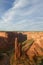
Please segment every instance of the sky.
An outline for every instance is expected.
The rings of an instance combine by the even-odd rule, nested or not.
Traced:
[[[0,31],[43,31],[43,0],[0,0]]]

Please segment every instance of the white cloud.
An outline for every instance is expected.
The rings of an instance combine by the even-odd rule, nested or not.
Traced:
[[[20,6],[26,6],[26,5],[28,2],[28,0],[20,0],[16,1],[17,3],[13,5],[13,7],[8,10],[2,17],[2,21],[5,22],[9,22],[13,20],[13,19],[16,15],[17,13],[19,16],[18,10],[21,14],[19,7],[20,9]],[[14,3],[15,3],[15,2],[14,1]],[[16,9],[17,8],[19,9]]]
[[[38,11],[42,11],[40,10],[42,6],[43,8],[43,5],[41,1],[39,0],[15,0],[15,1],[12,6],[12,8],[11,8],[7,11],[5,13],[2,17],[0,21],[0,31],[2,29],[3,30],[42,30],[42,26],[43,22],[41,21],[43,21],[43,17],[38,16],[39,13],[39,16],[41,12]],[[36,13],[39,12],[38,14]],[[39,28],[40,25],[40,29]],[[36,16],[36,14],[37,14],[37,15]],[[40,20],[40,21],[39,22],[39,20]]]
[[[15,8],[19,8],[27,6],[29,4],[29,0],[17,0],[19,1],[15,4]]]

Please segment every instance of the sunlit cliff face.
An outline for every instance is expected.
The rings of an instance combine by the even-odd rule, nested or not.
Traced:
[[[4,37],[7,38],[7,36],[6,32],[0,32],[0,37]]]

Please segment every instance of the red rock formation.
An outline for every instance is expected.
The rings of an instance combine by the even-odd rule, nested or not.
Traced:
[[[15,58],[17,58],[15,59],[20,58],[21,54],[21,44],[18,43],[18,39],[16,37],[15,39]]]

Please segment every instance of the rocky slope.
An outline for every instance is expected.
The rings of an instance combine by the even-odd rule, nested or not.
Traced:
[[[10,48],[12,48],[12,47],[15,48],[14,53],[15,55],[14,56],[16,56],[16,58],[21,58],[24,59],[23,61],[25,61],[26,62],[26,60],[27,58],[25,58],[25,56],[27,56],[28,57],[28,61],[29,63],[27,65],[38,65],[39,62],[42,60],[43,63],[43,32],[0,32],[0,51],[2,49],[3,50],[4,49],[4,52],[6,50],[6,51],[9,50]],[[30,48],[26,52],[24,52],[26,55],[22,55],[22,53],[21,53],[21,47],[20,47],[21,45],[25,40],[30,40],[30,39],[33,39],[34,41]],[[26,45],[23,46],[27,48],[28,47],[28,42],[26,42]],[[24,51],[25,51],[25,48],[24,48]],[[6,56],[6,59],[7,59],[7,56]],[[8,60],[4,61],[5,62]],[[15,45],[16,42],[16,45]],[[19,62],[20,60],[18,61]],[[9,49],[8,49],[9,48]],[[23,57],[22,56],[23,56]],[[24,58],[23,58],[24,57]],[[4,59],[4,58],[3,58]],[[24,58],[25,58],[25,59]],[[3,61],[2,61],[3,62]],[[25,63],[26,64],[26,63]],[[19,64],[20,65],[20,64]],[[23,65],[23,64],[22,65]]]

